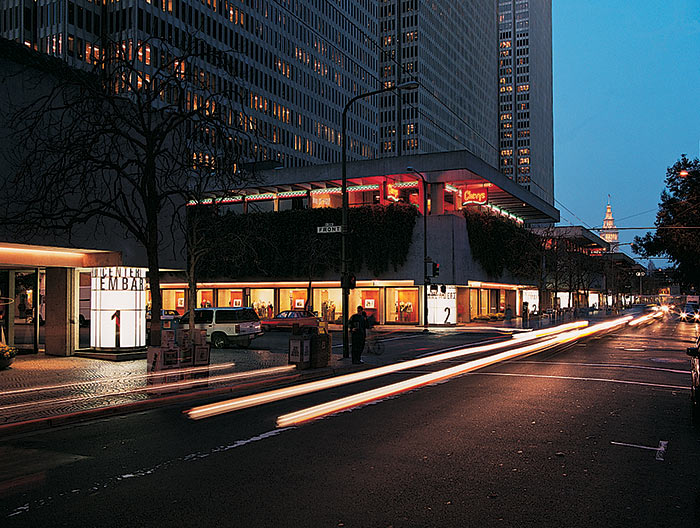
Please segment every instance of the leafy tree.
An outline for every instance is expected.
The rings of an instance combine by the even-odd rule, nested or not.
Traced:
[[[635,252],[645,258],[662,257],[670,259],[683,282],[695,288],[696,291],[700,290],[700,164],[699,158],[689,159],[685,154],[671,166],[667,168],[665,181],[666,187],[662,192],[655,224],[658,229],[653,233],[648,232],[643,237],[635,237],[632,247]]]

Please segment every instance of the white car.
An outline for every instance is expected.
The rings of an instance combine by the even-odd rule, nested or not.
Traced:
[[[206,329],[207,342],[214,348],[224,348],[230,344],[245,348],[249,346],[253,339],[263,334],[259,318],[253,308],[200,308],[195,310],[195,324],[198,329]],[[180,325],[188,328],[189,320],[189,311],[180,318]]]

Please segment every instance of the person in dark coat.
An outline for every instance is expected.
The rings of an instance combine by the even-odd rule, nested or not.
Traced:
[[[358,364],[362,363],[361,358],[365,343],[367,326],[366,319],[363,315],[363,310],[362,306],[357,306],[357,313],[352,316],[349,321],[349,326],[351,334],[352,354],[352,364]]]

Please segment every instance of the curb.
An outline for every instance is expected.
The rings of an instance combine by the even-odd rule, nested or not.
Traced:
[[[341,365],[333,367],[325,367],[318,369],[300,370],[290,375],[284,375],[249,383],[239,384],[234,386],[222,387],[172,395],[110,406],[73,412],[44,418],[40,418],[0,425],[0,440],[5,440],[15,435],[56,428],[92,420],[144,411],[229,394],[244,395],[262,387],[268,390],[294,384],[301,381],[332,377],[362,368],[354,365]]]

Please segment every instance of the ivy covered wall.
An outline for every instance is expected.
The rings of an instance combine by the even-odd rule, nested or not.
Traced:
[[[244,214],[229,212],[214,216],[207,230],[208,251],[198,270],[199,280],[230,279],[291,279],[304,280],[321,278],[330,273],[338,274],[340,270],[341,233],[317,234],[317,227],[327,224],[342,225],[342,210],[332,208],[319,208]],[[354,207],[349,210],[350,235],[349,239],[351,272],[357,273],[364,268],[377,277],[390,270],[395,271],[405,263],[411,243],[418,213],[414,206],[397,205]]]
[[[514,277],[526,279],[536,276],[539,269],[539,261],[537,257],[541,243],[541,238],[534,234],[523,227],[496,215],[478,212],[464,209],[464,213],[472,258],[479,263],[491,279],[498,280],[506,270]]]

